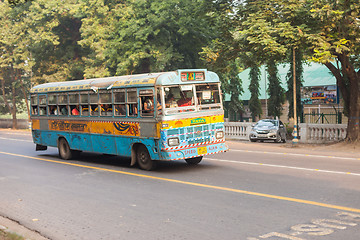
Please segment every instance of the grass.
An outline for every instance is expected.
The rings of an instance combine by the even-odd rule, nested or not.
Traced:
[[[10,232],[6,232],[2,230],[0,230],[0,240],[25,240],[25,238],[15,233]]]

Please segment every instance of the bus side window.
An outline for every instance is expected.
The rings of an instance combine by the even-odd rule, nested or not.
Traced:
[[[59,95],[58,96],[58,97],[59,115],[68,115],[68,100],[67,96],[68,97],[66,93],[63,94]]]
[[[79,94],[77,93],[73,94],[69,94],[69,98],[70,106],[71,115],[80,115],[79,100]]]
[[[101,116],[111,116],[113,115],[112,100],[112,96],[110,91],[101,91],[103,92],[99,92],[100,101],[101,105],[100,106],[100,112]]]
[[[81,115],[84,116],[89,116],[90,111],[88,110],[90,110],[89,105],[89,99],[87,91],[86,93],[80,93],[80,103]]]
[[[31,114],[34,115],[38,115],[38,102],[37,95],[35,94],[33,95],[31,95]]]
[[[39,114],[42,115],[47,115],[47,99],[46,97],[48,96],[44,95],[39,95]]]
[[[154,114],[154,105],[153,96],[143,96],[139,99],[141,99],[141,104],[142,108],[141,113],[142,116],[153,116]]]
[[[98,93],[96,92],[90,92],[90,96],[89,94],[90,100],[90,107],[91,115],[94,116],[99,116],[100,112],[100,105],[98,104],[99,100],[98,97]]]
[[[114,112],[115,116],[126,116],[125,92],[126,91],[122,89],[120,90],[114,90]]]
[[[127,96],[128,112],[128,116],[135,117],[138,115],[138,109],[137,98],[137,94],[136,89],[130,89],[128,90],[127,91]]]
[[[49,94],[48,97],[48,108],[49,106],[48,111],[49,111],[48,114],[51,115],[58,115],[57,106],[57,98],[56,94]]]

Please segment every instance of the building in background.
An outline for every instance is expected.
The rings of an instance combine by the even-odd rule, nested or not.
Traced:
[[[324,65],[315,63],[305,63],[303,66],[304,71],[303,76],[304,81],[301,90],[301,97],[303,104],[303,116],[299,116],[300,122],[313,123],[346,123],[347,119],[343,114],[343,108],[336,83],[336,79]],[[242,80],[243,94],[238,97],[244,101],[244,111],[236,113],[226,111],[225,116],[228,121],[251,121],[251,113],[248,106],[248,102],[251,96],[250,90],[248,90],[250,82],[249,73],[251,69],[247,69],[240,73],[238,77]],[[262,113],[261,118],[267,118],[267,101],[269,97],[267,92],[268,86],[267,74],[265,66],[260,66],[260,93],[259,98],[262,105]],[[290,64],[278,64],[278,72],[282,87],[287,91],[287,85],[286,76],[289,70]],[[280,118],[283,122],[289,122],[288,117],[288,109],[289,105],[287,101],[283,106],[283,112]],[[224,102],[225,108],[230,100],[230,95],[225,94]]]

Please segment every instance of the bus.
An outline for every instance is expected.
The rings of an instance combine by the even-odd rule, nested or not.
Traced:
[[[32,137],[38,151],[47,150],[48,146],[58,148],[60,158],[65,160],[76,158],[82,151],[127,157],[131,157],[131,166],[137,164],[142,170],[151,170],[155,168],[158,161],[184,160],[192,166],[201,162],[203,156],[227,151],[228,147],[225,142],[224,115],[219,78],[216,73],[203,69],[184,69],[175,71],[100,78],[61,82],[46,83],[33,87],[30,92]]]

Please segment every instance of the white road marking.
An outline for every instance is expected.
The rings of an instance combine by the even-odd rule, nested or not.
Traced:
[[[317,169],[305,168],[288,166],[280,165],[268,164],[252,162],[248,162],[229,160],[225,160],[210,158],[203,158],[209,161],[213,161],[224,162],[240,164],[254,165],[272,167],[283,168],[299,170],[309,171],[326,173],[339,174],[347,175],[360,176],[360,173],[343,172],[339,171],[334,171]],[[32,142],[34,141],[9,138],[0,137],[0,139],[18,141],[29,142],[34,143]],[[321,157],[327,157],[329,156],[310,155],[298,154],[286,153],[288,155],[306,156]],[[232,150],[232,151],[253,152],[260,153],[264,153],[259,151],[238,150]],[[334,158],[349,159],[356,160],[356,158],[350,158],[332,157]],[[273,154],[285,154],[283,153],[279,153],[271,152]]]
[[[29,140],[16,139],[12,138],[8,138],[0,137],[0,139],[7,140],[18,141],[29,142],[33,143],[33,141]]]
[[[248,162],[229,160],[225,160],[210,158],[203,158],[209,161],[227,162],[229,163],[242,164],[259,166],[263,166],[281,168],[292,169],[296,170],[300,170],[316,172],[328,173],[335,174],[351,175],[356,176],[360,176],[360,173],[343,172],[339,171],[334,171],[318,169],[304,168],[300,167],[296,167],[280,165],[268,164],[253,162]]]
[[[304,157],[310,157],[327,158],[339,159],[354,160],[360,160],[360,158],[350,157],[344,157],[330,156],[318,155],[302,154],[294,153],[276,152],[271,152],[257,151],[243,150],[231,149],[228,151],[241,152],[257,153],[266,154],[283,155],[299,156]]]

